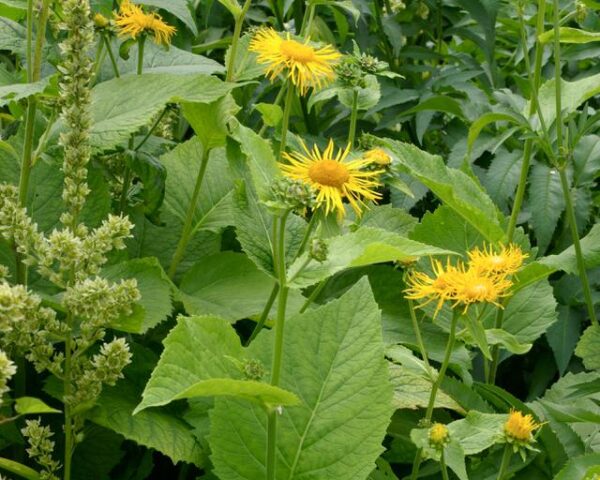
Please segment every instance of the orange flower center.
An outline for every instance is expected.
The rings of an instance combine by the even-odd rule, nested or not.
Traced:
[[[316,162],[309,168],[308,173],[309,177],[315,182],[322,185],[340,188],[346,183],[350,176],[347,168],[343,163],[332,160],[321,160]]]
[[[280,50],[283,56],[300,63],[307,64],[315,59],[315,53],[313,48],[307,45],[305,45],[293,40],[283,40],[280,46]]]

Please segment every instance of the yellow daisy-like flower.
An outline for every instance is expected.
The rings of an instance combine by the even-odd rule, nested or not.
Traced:
[[[364,153],[363,157],[373,163],[384,167],[389,165],[392,163],[392,159],[390,155],[386,151],[381,148],[374,148]]]
[[[407,282],[408,287],[405,291],[406,298],[413,300],[423,300],[418,307],[422,307],[433,301],[437,301],[434,318],[447,300],[453,299],[455,295],[455,277],[461,273],[458,269],[450,264],[450,260],[448,258],[446,268],[439,260],[432,260],[433,277],[422,272],[416,271],[411,272],[408,277]]]
[[[516,273],[520,269],[528,255],[523,253],[519,246],[512,244],[507,247],[503,245],[498,249],[494,249],[491,245],[482,249],[476,248],[468,252],[470,267],[485,275],[497,275],[504,276]]]
[[[434,423],[429,430],[428,435],[430,443],[432,446],[439,448],[443,447],[449,440],[449,431],[446,425],[439,423]]]
[[[505,296],[512,285],[512,282],[503,277],[498,276],[494,277],[488,276],[473,268],[465,269],[463,265],[458,275],[455,275],[452,280],[452,285],[454,289],[452,297],[454,301],[453,307],[460,305],[464,306],[464,314],[472,303],[491,303],[501,308],[503,307],[498,301]]]
[[[524,415],[519,411],[511,409],[509,416],[504,426],[504,431],[507,437],[511,440],[528,443],[533,440],[532,435],[533,431],[539,428],[542,425],[535,422],[531,414]]]
[[[266,75],[272,82],[280,73],[285,72],[287,77],[298,89],[303,96],[310,87],[320,88],[326,83],[334,79],[334,72],[332,67],[342,55],[330,45],[317,49],[310,45],[308,40],[302,43],[292,39],[290,33],[284,38],[277,32],[271,28],[261,28],[253,37],[249,46],[249,50],[258,53],[258,62],[266,65]]]
[[[315,144],[311,152],[303,142],[302,145],[304,152],[284,153],[284,157],[290,164],[282,164],[281,168],[285,175],[290,178],[302,180],[312,186],[316,193],[316,206],[324,206],[326,214],[337,211],[340,218],[345,215],[343,200],[345,198],[359,217],[366,206],[365,200],[375,201],[381,198],[380,194],[373,189],[379,185],[378,178],[381,171],[367,171],[362,169],[370,163],[364,159],[345,161],[350,151],[350,144],[345,150],[339,149],[338,153],[334,156],[334,144],[331,139],[328,145],[322,153]]]
[[[172,36],[176,33],[176,28],[167,24],[163,21],[161,16],[154,12],[146,13],[137,5],[132,4],[129,0],[123,0],[120,6],[119,13],[115,15],[115,23],[119,30],[119,35],[124,36],[130,36],[134,39],[143,34],[149,34],[153,36],[154,40],[157,44],[170,45]]]

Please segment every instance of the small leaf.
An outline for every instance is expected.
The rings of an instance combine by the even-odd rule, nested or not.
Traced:
[[[521,343],[511,334],[505,330],[499,329],[486,329],[485,333],[487,341],[490,345],[500,345],[505,349],[512,353],[520,355],[527,353],[532,347],[532,343]]]
[[[575,350],[576,355],[582,358],[585,367],[590,370],[600,370],[600,327],[597,325],[590,325],[584,332]]]
[[[15,411],[20,415],[27,415],[47,413],[61,413],[61,411],[53,408],[49,406],[41,400],[37,398],[33,397],[20,397],[15,400]]]
[[[281,121],[283,116],[283,112],[280,106],[272,104],[264,103],[257,103],[254,108],[261,113],[263,122],[267,125],[272,127],[276,127]]]
[[[592,32],[570,27],[559,27],[559,38],[561,43],[576,44],[582,44],[596,41],[600,41],[600,32]],[[548,43],[554,40],[555,29],[552,29],[541,34],[538,38],[541,43]]]

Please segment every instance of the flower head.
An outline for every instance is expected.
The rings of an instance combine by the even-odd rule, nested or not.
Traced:
[[[507,247],[503,245],[499,249],[495,249],[491,246],[486,246],[482,249],[476,248],[468,252],[470,267],[482,274],[494,276],[498,275],[502,276],[511,275],[517,272],[520,268],[528,255],[523,253],[519,246],[512,244]]]
[[[498,302],[502,297],[506,296],[509,288],[512,286],[512,282],[503,277],[493,277],[483,274],[478,270],[471,266],[467,269],[461,265],[460,273],[453,277],[452,282],[452,286],[454,290],[452,298],[455,302],[453,306],[460,305],[464,306],[465,312],[472,303],[491,303],[499,307],[503,306]]]
[[[329,81],[333,80],[334,76],[333,66],[341,56],[332,46],[326,46],[322,48],[316,48],[310,45],[308,40],[302,43],[292,39],[290,33],[284,38],[277,32],[271,28],[260,28],[252,39],[249,47],[250,51],[258,53],[258,62],[266,65],[266,75],[272,81],[281,73],[285,73],[287,77],[298,89],[303,96],[310,87],[319,88]]]
[[[346,215],[342,199],[346,198],[357,215],[361,215],[362,211],[366,207],[365,200],[376,201],[382,196],[373,189],[378,186],[378,177],[381,171],[367,171],[362,169],[370,163],[364,159],[345,161],[350,151],[350,145],[344,150],[340,149],[334,156],[334,145],[331,139],[328,145],[322,153],[315,144],[311,152],[303,142],[302,145],[304,152],[284,153],[284,157],[291,163],[280,165],[285,175],[291,178],[302,180],[311,185],[316,192],[316,206],[324,205],[326,213],[337,211],[340,218]]]
[[[535,422],[531,414],[524,415],[519,411],[512,409],[504,426],[504,432],[508,440],[517,443],[531,443],[533,439],[532,432],[537,429],[542,425]]]
[[[449,440],[449,431],[446,425],[439,423],[434,423],[429,430],[428,435],[430,444],[437,448],[442,448]]]
[[[390,165],[392,161],[391,157],[386,151],[381,148],[374,148],[364,153],[363,158],[370,161],[370,162],[384,167]]]
[[[434,316],[439,312],[445,301],[454,298],[455,289],[454,285],[456,275],[460,274],[459,270],[455,267],[451,265],[448,258],[446,268],[439,260],[432,260],[433,277],[423,272],[414,271],[409,274],[407,282],[408,288],[405,290],[406,298],[413,300],[424,300],[419,306],[422,307],[433,301],[437,301],[437,304]]]
[[[144,13],[141,7],[133,4],[128,0],[124,0],[121,4],[119,12],[115,17],[115,23],[119,30],[119,34],[123,36],[128,35],[135,39],[140,35],[145,34],[151,34],[157,44],[170,45],[172,36],[176,33],[176,28],[167,24],[163,21],[161,16],[154,12],[148,13]]]

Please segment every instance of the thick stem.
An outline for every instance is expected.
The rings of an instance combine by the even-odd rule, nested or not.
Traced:
[[[446,450],[442,449],[440,461],[441,470],[442,476],[442,480],[449,480],[448,470],[447,469],[445,457],[445,451]]]
[[[49,15],[49,6],[52,0],[44,0],[42,3],[41,9],[38,16],[38,26],[36,34],[36,38],[33,65],[33,74],[32,81],[38,81],[41,77],[41,61],[46,33],[46,29]]]
[[[452,317],[448,341],[446,347],[445,354],[436,380],[433,384],[425,416],[425,423],[429,424],[431,421],[438,391],[444,379],[450,360],[455,340],[456,328],[460,314],[455,310]],[[417,480],[418,475],[422,459],[422,449],[418,449],[414,459],[411,480]]]
[[[555,122],[556,130],[556,139],[559,159],[562,157],[563,139],[562,99],[561,94],[561,60],[560,37],[559,29],[560,25],[559,18],[559,0],[553,0],[554,46],[554,54],[555,72],[554,76],[555,84],[555,100],[556,118]]]
[[[138,43],[138,54],[137,71],[137,75],[141,75],[143,73],[144,57],[144,56],[146,37],[145,35],[141,35],[139,38]]]
[[[239,15],[235,18],[235,24],[231,47],[230,47],[228,64],[227,66],[226,81],[229,82],[235,81],[234,74],[234,68],[237,51],[238,44],[246,14],[251,4],[251,0],[246,0]]]
[[[348,142],[353,149],[356,132],[357,123],[358,115],[358,91],[355,89],[353,92],[353,96],[352,107],[351,111],[349,133],[348,138]]]
[[[584,296],[590,320],[593,325],[598,326],[599,324],[596,315],[592,298],[591,291],[587,274],[576,222],[575,211],[565,167],[561,165],[559,172],[563,194],[565,201],[567,220],[569,224],[576,256],[579,276],[582,284]]]
[[[192,231],[192,227],[194,215],[196,209],[201,187],[208,163],[209,157],[209,150],[204,146],[202,153],[200,168],[198,174],[184,223],[181,236],[178,243],[177,248],[173,256],[168,272],[169,278],[174,279],[179,264],[184,256]]]
[[[508,442],[505,446],[500,467],[499,470],[497,480],[502,480],[504,479],[509,467],[512,454],[512,446]]]
[[[117,62],[115,57],[112,51],[112,49],[109,38],[106,34],[102,34],[103,41],[106,47],[111,63],[113,70],[114,73],[116,78],[120,78],[120,74]]]
[[[277,317],[275,327],[275,338],[273,351],[271,385],[278,386],[280,381],[282,361],[285,319],[288,293],[286,265],[285,262],[285,231],[286,221],[290,211],[283,215],[279,221],[279,225],[276,251],[277,255],[276,262],[277,266],[278,282],[280,288],[278,300]],[[267,438],[267,463],[266,467],[267,471],[267,480],[273,480],[276,478],[276,455],[277,433],[277,417],[278,413],[277,409],[273,409],[268,413]]]
[[[281,137],[279,152],[278,157],[280,161],[285,150],[286,146],[287,135],[289,127],[289,122],[291,111],[291,107],[293,100],[294,88],[292,83],[288,81],[287,89],[284,106],[283,116],[282,120]]]
[[[26,40],[26,44],[27,78],[28,83],[33,83],[33,76],[34,68],[32,68],[33,60],[33,21],[34,17],[33,13],[34,7],[34,0],[27,0],[27,14],[26,18],[27,24]]]

